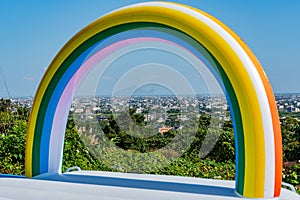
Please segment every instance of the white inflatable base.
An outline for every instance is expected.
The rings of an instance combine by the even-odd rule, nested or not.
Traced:
[[[186,177],[170,176],[152,175],[136,174],[88,171],[78,171],[61,174],[45,174],[32,179],[20,178],[15,178],[4,176],[0,176],[0,199],[28,199],[32,200],[37,199],[57,199],[72,200],[79,199],[87,200],[91,199],[116,200],[206,200],[236,200],[245,199],[236,194],[234,190],[235,185],[235,181],[230,181],[206,179]],[[292,191],[283,188],[279,200],[300,200],[300,196]]]

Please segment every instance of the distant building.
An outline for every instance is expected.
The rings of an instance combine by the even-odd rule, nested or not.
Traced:
[[[169,131],[175,129],[172,127],[168,127],[164,126],[161,128],[159,128],[159,133],[163,134]]]

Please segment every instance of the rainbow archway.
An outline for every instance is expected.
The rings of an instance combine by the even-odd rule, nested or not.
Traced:
[[[237,171],[236,176],[236,191],[244,197],[257,198],[271,198],[280,196],[282,162],[281,137],[278,113],[273,93],[269,83],[259,63],[253,54],[240,38],[221,22],[209,15],[197,9],[173,3],[153,2],[129,6],[110,13],[97,20],[76,34],[62,49],[51,63],[40,84],[36,94],[31,112],[27,136],[26,153],[26,176],[31,177],[46,173],[61,173],[62,154],[65,128],[70,105],[72,101],[74,88],[80,84],[80,80],[92,69],[95,63],[126,43],[121,42],[127,40],[132,42],[140,40],[160,40],[181,46],[195,56],[204,55],[210,62],[215,76],[225,88],[231,108],[231,113],[234,125],[237,157],[236,162]],[[148,33],[134,40],[134,34],[130,34],[131,30],[141,29]],[[96,45],[100,47],[97,51],[93,49]],[[122,37],[118,37],[120,33],[125,33]],[[97,56],[100,51],[101,55]]]

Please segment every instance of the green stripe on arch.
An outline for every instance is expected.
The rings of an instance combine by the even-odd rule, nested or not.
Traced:
[[[130,23],[118,25],[98,33],[84,42],[75,49],[64,61],[55,73],[47,87],[39,108],[35,130],[34,137],[33,149],[32,172],[33,176],[41,174],[40,163],[40,153],[42,132],[44,123],[44,120],[49,103],[54,90],[55,90],[56,86],[63,75],[72,63],[84,52],[90,47],[96,43],[104,39],[116,34],[133,29],[140,28],[154,27],[170,29],[174,30],[186,35],[194,41],[193,43],[187,42],[197,49],[208,59],[215,68],[218,73],[224,84],[231,103],[232,109],[232,114],[235,120],[235,129],[237,138],[235,140],[237,144],[238,149],[237,149],[239,156],[237,165],[238,167],[238,175],[237,184],[240,188],[236,188],[241,195],[243,192],[243,184],[239,184],[244,182],[245,153],[244,146],[244,136],[241,115],[240,110],[236,96],[232,86],[226,74],[223,69],[218,62],[208,51],[204,52],[205,47],[190,36],[180,30],[172,28],[172,27],[162,24],[146,22],[133,22],[135,23]],[[200,44],[201,48],[198,48]]]
[[[236,189],[239,194],[243,194],[244,187],[245,165],[245,153],[244,136],[244,132],[242,123],[242,119],[240,111],[240,108],[238,104],[238,101],[232,86],[228,78],[222,68],[220,66],[220,74],[222,78],[224,84],[226,88],[226,91],[230,99],[229,101],[230,101],[232,107],[230,111],[232,118],[236,121],[232,124],[234,125],[235,137],[235,141],[236,145],[234,146],[238,149],[235,149],[235,153],[237,154],[236,161],[236,183]]]
[[[228,77],[222,67],[219,63],[209,51],[200,44],[200,43],[193,39],[194,41],[190,43],[195,48],[204,55],[207,60],[211,63],[217,72],[222,81],[224,85],[229,99],[226,99],[231,103],[231,108],[230,113],[232,117],[235,134],[235,144],[236,150],[235,148],[236,158],[236,189],[239,194],[243,194],[244,187],[245,167],[245,154],[244,133],[239,103],[234,90],[230,81]]]

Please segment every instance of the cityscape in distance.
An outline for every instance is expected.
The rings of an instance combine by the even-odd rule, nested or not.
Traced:
[[[140,113],[144,115],[145,123],[155,123],[158,129],[165,125],[168,120],[168,113],[176,112],[181,114],[177,116],[180,122],[188,120],[193,116],[198,116],[202,113],[208,113],[216,117],[221,120],[228,121],[230,120],[230,109],[224,95],[208,96],[210,95],[183,96],[167,95],[160,95],[156,96],[151,96],[111,97],[107,96],[91,97],[78,97],[74,98],[69,112],[76,116],[76,120],[82,121],[91,120],[106,120],[108,114],[118,115],[118,113],[125,112],[131,109],[136,113]],[[300,120],[300,94],[294,93],[279,93],[275,95],[278,110],[280,114],[280,117],[285,117],[285,115],[289,115]],[[20,106],[31,108],[33,101],[33,97],[21,97],[19,98],[12,98],[11,101]]]
[[[188,105],[195,108],[198,103],[199,105],[200,111],[212,108],[226,110],[228,109],[227,99],[223,96],[218,97],[214,97],[212,102],[209,95],[201,94],[202,95],[197,95],[197,99],[195,99],[195,96],[180,96],[185,100],[183,101],[190,104]],[[98,97],[78,97],[74,99],[71,108],[72,111],[79,112],[85,112],[82,106],[91,106],[93,111],[100,110],[106,110],[111,109],[111,97],[107,96],[100,96]],[[300,112],[300,93],[275,93],[275,97],[277,106],[279,112],[290,113],[296,113]],[[169,95],[161,95],[157,96],[134,96],[130,97],[131,106],[135,103],[139,106],[140,104],[140,109],[138,109],[138,112],[142,110],[151,104],[156,103],[166,104],[170,107],[174,106],[179,103],[171,100],[179,97]],[[10,98],[13,103],[29,108],[31,108],[33,101],[33,97],[28,96],[26,97],[14,97]],[[148,98],[149,102],[146,102]]]

